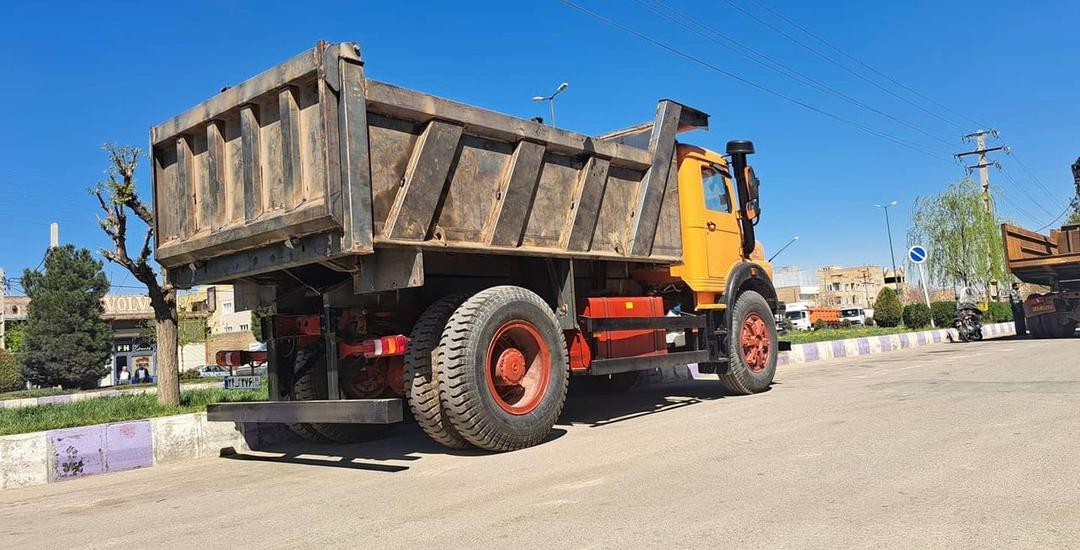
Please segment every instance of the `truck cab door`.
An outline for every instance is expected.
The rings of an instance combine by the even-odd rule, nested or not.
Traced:
[[[726,279],[732,268],[741,258],[741,234],[738,216],[733,204],[733,188],[725,166],[713,163],[703,163],[701,167],[702,191],[704,195],[704,223],[708,276],[714,279]]]

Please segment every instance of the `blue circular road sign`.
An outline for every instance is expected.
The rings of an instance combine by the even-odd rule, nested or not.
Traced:
[[[925,248],[921,246],[917,245],[911,247],[908,252],[910,261],[916,264],[922,263],[926,260],[927,256],[927,252]]]

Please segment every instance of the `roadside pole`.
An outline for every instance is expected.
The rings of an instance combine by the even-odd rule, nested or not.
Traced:
[[[928,291],[928,287],[924,264],[928,256],[926,249],[918,244],[910,248],[908,252],[909,256],[909,260],[916,264],[919,270],[921,286],[922,286],[925,302],[928,308],[932,309]],[[931,326],[936,328],[936,324],[933,319],[933,315],[931,315]]]

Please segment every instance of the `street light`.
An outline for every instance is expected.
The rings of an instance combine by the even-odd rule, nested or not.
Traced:
[[[776,257],[789,246],[799,240],[800,236],[795,236],[783,246],[766,261],[770,262]]]
[[[894,250],[891,233],[891,227],[889,217],[888,209],[893,206],[897,206],[897,201],[894,200],[884,205],[876,204],[872,205],[877,208],[882,208],[885,212],[885,216],[889,245],[894,277],[894,284],[898,293],[900,291],[898,274],[896,266]]]
[[[568,88],[568,83],[563,81],[550,96],[535,96],[532,98],[534,102],[542,102],[547,101],[549,102],[551,118],[551,126],[555,126],[556,122],[555,117],[554,101],[557,96]]]

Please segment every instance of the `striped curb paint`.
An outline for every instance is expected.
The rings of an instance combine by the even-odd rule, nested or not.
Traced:
[[[949,334],[956,340],[955,329],[936,329],[934,330],[828,341],[793,345],[791,351],[781,353],[778,358],[778,367],[840,358],[875,355],[941,343],[949,341]],[[716,374],[698,373],[696,364],[683,367],[664,367],[659,376],[650,377],[649,382],[654,383],[666,382],[690,378],[695,379],[718,379]],[[991,338],[1015,335],[1015,327],[1012,322],[983,325],[984,337]]]

